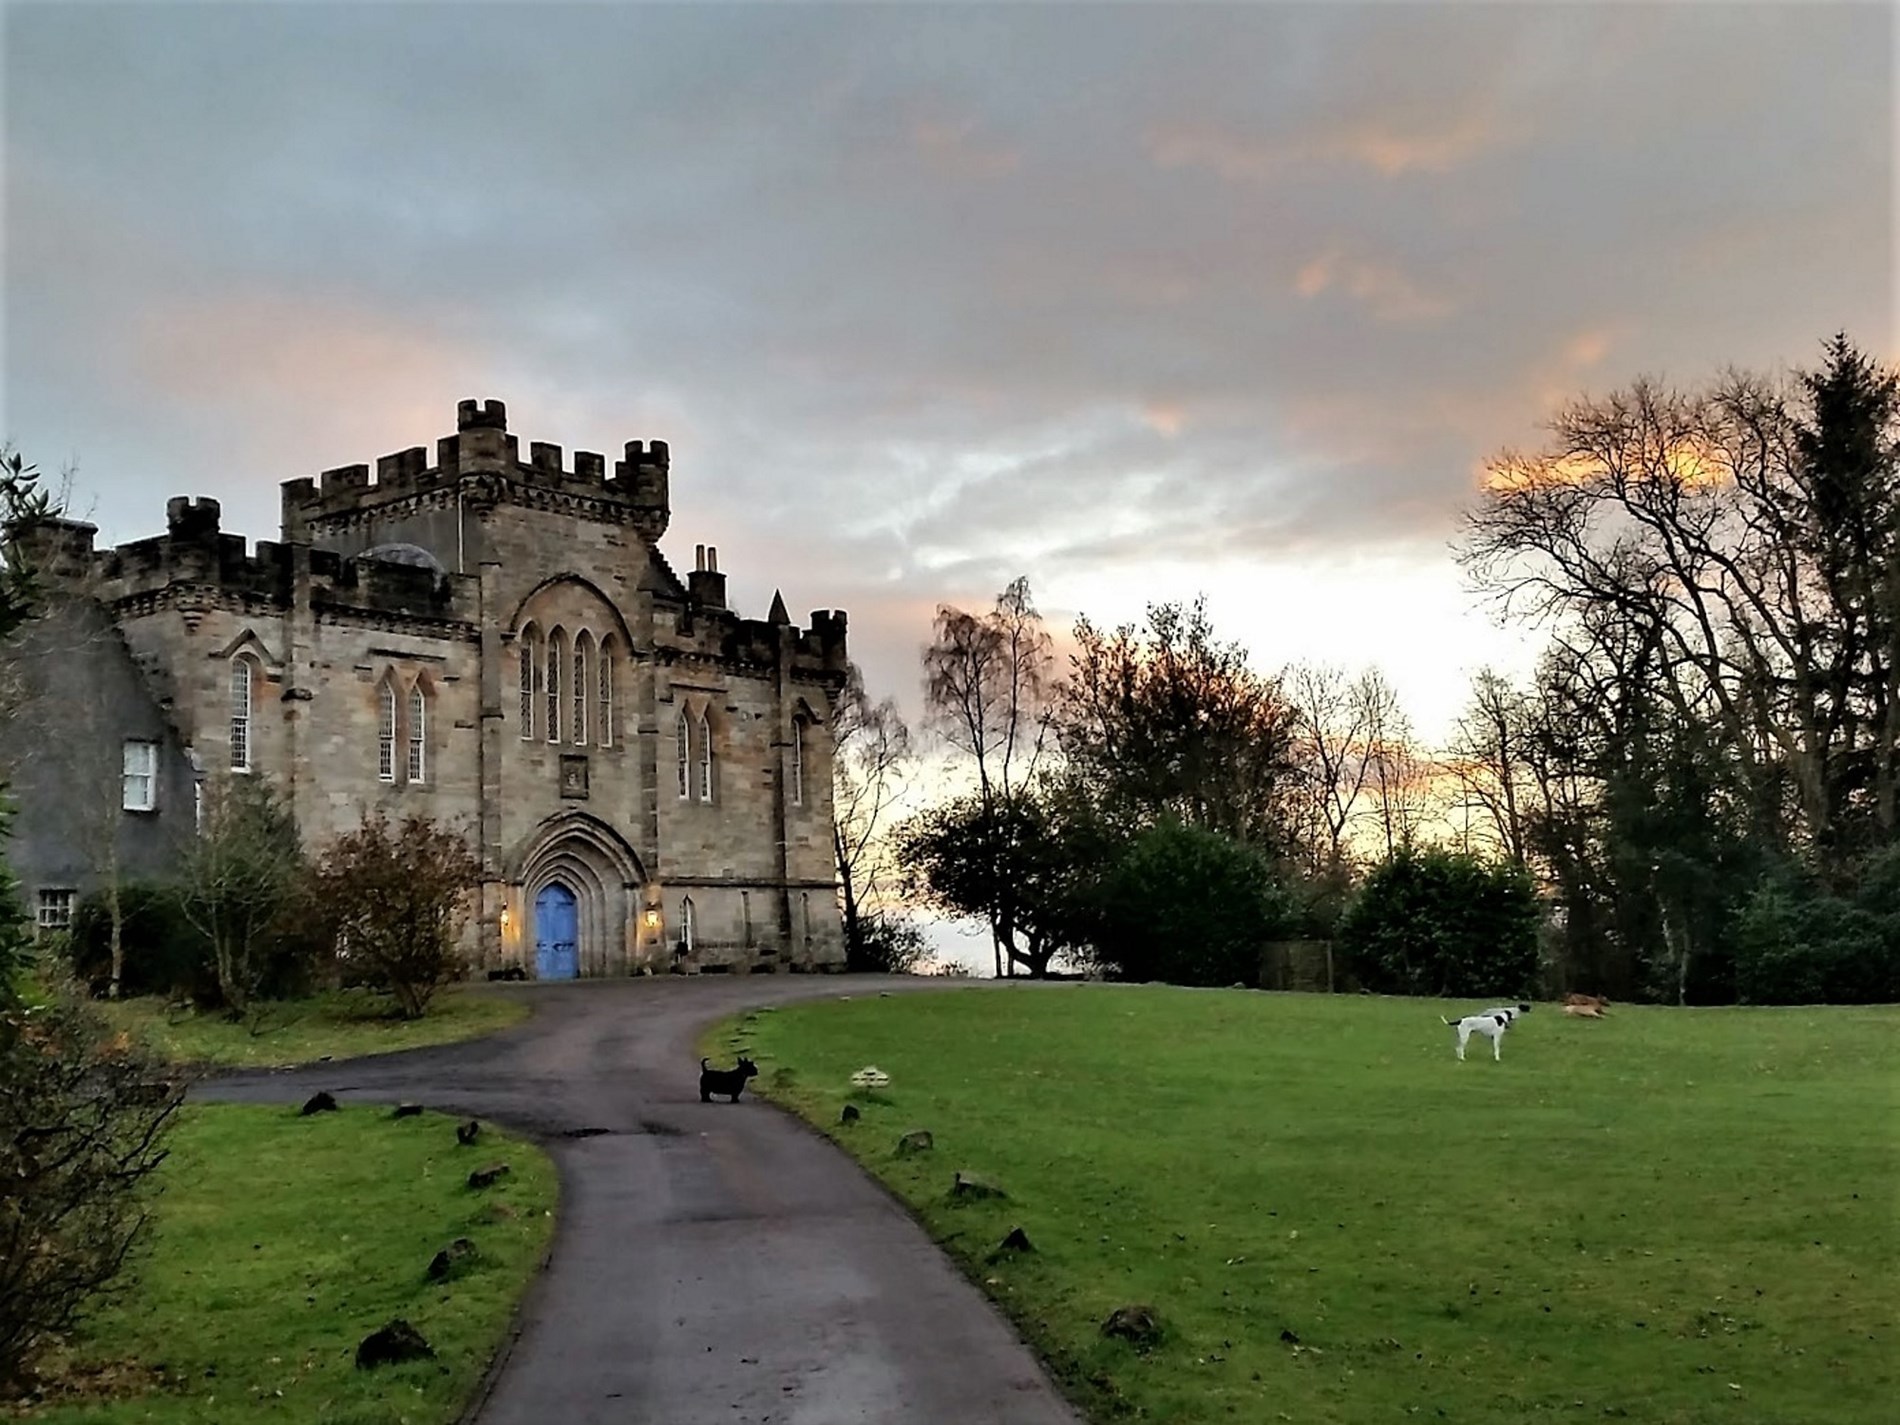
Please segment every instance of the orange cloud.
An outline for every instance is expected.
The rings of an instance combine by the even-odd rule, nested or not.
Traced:
[[[1160,167],[1204,169],[1231,182],[1262,182],[1301,164],[1346,164],[1365,168],[1389,178],[1413,172],[1443,174],[1456,169],[1487,150],[1501,145],[1509,135],[1487,112],[1471,112],[1437,123],[1405,123],[1384,117],[1368,117],[1330,126],[1316,126],[1289,138],[1249,135],[1211,124],[1164,125],[1150,130],[1144,141],[1149,159]]]
[[[1432,320],[1448,315],[1454,305],[1446,298],[1426,292],[1393,265],[1351,258],[1334,248],[1302,266],[1295,278],[1294,291],[1308,301],[1335,288],[1384,321],[1401,322]]]

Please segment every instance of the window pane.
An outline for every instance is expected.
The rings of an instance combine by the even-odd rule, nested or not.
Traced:
[[[395,779],[396,696],[393,686],[385,682],[380,691],[379,736],[379,780],[392,783]]]
[[[676,725],[677,781],[678,796],[682,799],[690,797],[690,744],[689,723],[686,714],[683,710],[679,715]]]
[[[712,764],[713,754],[709,722],[706,716],[702,715],[699,721],[700,753],[700,789],[699,793],[701,801],[710,801],[712,797]]]
[[[249,727],[252,701],[252,671],[249,659],[239,657],[232,662],[230,746],[230,765],[235,770],[246,771],[250,769]]]
[[[157,756],[157,746],[154,742],[128,741],[123,744],[122,767],[122,805],[125,810],[146,811],[154,810]]]
[[[523,631],[518,647],[521,738],[525,740],[532,739],[534,735],[535,685],[538,656],[534,632],[531,626]]]
[[[613,741],[613,643],[604,640],[599,650],[598,741],[602,747],[611,746]]]
[[[549,636],[545,666],[545,678],[547,741],[553,743],[560,741],[562,638],[557,631]]]
[[[588,706],[589,686],[586,663],[587,651],[587,635],[583,634],[576,639],[572,663],[571,726],[572,740],[578,745],[585,745],[588,740]]]
[[[407,775],[409,780],[419,782],[425,780],[426,712],[426,700],[420,686],[411,690]]]

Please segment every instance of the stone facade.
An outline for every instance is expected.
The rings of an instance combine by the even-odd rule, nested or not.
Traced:
[[[830,712],[846,675],[846,615],[820,610],[799,630],[776,597],[767,619],[742,619],[728,608],[716,550],[700,548],[684,581],[658,549],[669,520],[669,454],[664,442],[631,442],[609,475],[603,456],[535,442],[523,462],[499,401],[465,401],[431,461],[421,447],[283,486],[283,540],[255,547],[221,530],[216,501],[172,499],[165,535],[94,553],[89,525],[62,525],[50,564],[83,574],[165,722],[168,749],[210,775],[269,775],[287,792],[307,842],[317,848],[374,808],[466,828],[488,871],[470,941],[478,966],[546,975],[841,968],[844,954],[832,856]],[[27,805],[17,835],[31,843],[41,821]]]

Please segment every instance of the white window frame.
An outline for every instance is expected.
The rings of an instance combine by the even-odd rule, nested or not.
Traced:
[[[411,688],[409,698],[409,720],[407,730],[407,777],[410,782],[421,783],[427,780],[427,737],[428,697],[419,678]]]
[[[588,671],[588,659],[592,641],[590,633],[582,629],[575,635],[570,663],[572,683],[571,688],[571,741],[578,746],[587,746],[592,689]]]
[[[714,758],[709,716],[706,712],[702,712],[698,721],[698,730],[700,741],[699,774],[699,800],[709,803],[713,800],[713,762]]]
[[[396,781],[396,747],[398,728],[398,702],[394,679],[386,675],[378,686],[378,778],[381,783],[393,785]]]
[[[535,713],[539,684],[540,649],[535,626],[531,623],[523,628],[518,643],[521,740],[532,741],[535,735]]]
[[[683,801],[690,800],[692,783],[691,766],[690,725],[687,710],[682,708],[679,712],[676,724],[677,797]]]
[[[613,746],[613,719],[614,639],[607,635],[598,644],[598,745],[604,748]]]
[[[791,749],[791,801],[794,806],[803,806],[805,785],[804,752],[804,733],[805,723],[802,717],[794,717],[793,722]]]
[[[40,888],[36,898],[36,928],[41,932],[66,930],[70,928],[77,900],[77,891],[73,888]]]
[[[148,812],[157,810],[158,756],[158,742],[142,739],[126,739],[122,746],[122,808],[127,811]]]
[[[240,653],[231,660],[230,697],[230,771],[241,773],[251,773],[254,764],[252,740],[257,669],[254,659]]]
[[[690,895],[683,898],[681,905],[681,941],[687,953],[691,954],[695,946],[696,932],[696,909]]]

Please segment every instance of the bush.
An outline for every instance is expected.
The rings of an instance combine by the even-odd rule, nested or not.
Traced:
[[[123,886],[119,893],[122,921],[123,967],[122,996],[162,995],[189,998],[201,1004],[216,1004],[218,995],[209,942],[188,922],[174,888],[160,884],[133,883]],[[67,949],[74,975],[96,997],[105,993],[110,979],[110,914],[104,894],[95,892],[83,898],[75,911]]]
[[[329,845],[313,880],[327,928],[350,980],[392,993],[405,1019],[421,1018],[437,989],[461,976],[464,966],[459,947],[460,927],[467,896],[480,882],[481,866],[463,837],[417,815],[394,826],[378,812]]]
[[[1495,864],[1456,851],[1400,849],[1370,875],[1340,925],[1339,946],[1359,985],[1374,992],[1442,997],[1515,996],[1530,992],[1538,976],[1538,910],[1533,886],[1526,872],[1509,863]]]
[[[856,934],[847,945],[847,969],[854,971],[905,974],[914,973],[926,956],[927,947],[923,933],[914,923],[886,913],[860,914]]]
[[[1214,831],[1167,820],[1140,834],[1102,878],[1093,958],[1097,967],[1118,980],[1154,980],[1193,986],[1257,985],[1264,946],[1292,929],[1299,913],[1290,896],[1278,885],[1265,858],[1253,848]]]
[[[1758,885],[1738,917],[1735,965],[1737,998],[1752,1004],[1883,1003],[1900,1000],[1900,845],[1867,856],[1855,869],[1852,881],[1843,894],[1830,893],[1795,872],[1783,871]]]

